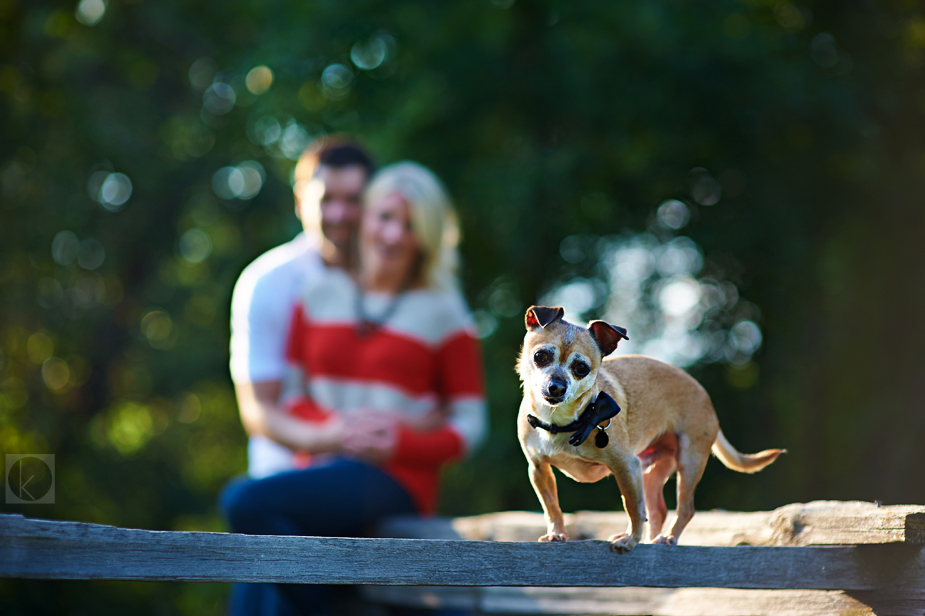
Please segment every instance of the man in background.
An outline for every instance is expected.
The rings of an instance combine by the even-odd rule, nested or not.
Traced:
[[[310,280],[328,268],[351,269],[354,265],[363,191],[375,168],[369,153],[355,143],[338,139],[322,138],[309,146],[297,162],[294,178],[295,211],[305,229],[296,238],[265,253],[244,269],[234,288],[231,309],[231,351],[230,367],[243,425],[249,436],[248,453],[250,477],[261,478],[296,467],[295,443],[287,443],[286,435],[301,421],[286,413],[279,405],[287,366],[285,352],[288,332],[297,296]]]

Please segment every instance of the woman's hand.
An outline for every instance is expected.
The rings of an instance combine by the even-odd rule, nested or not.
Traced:
[[[323,421],[306,421],[281,412],[273,423],[273,427],[285,444],[296,451],[302,451],[312,454],[338,453],[342,451],[344,438],[348,428],[343,417],[337,415],[333,415]]]
[[[340,423],[336,428],[340,439],[338,448],[342,452],[373,463],[380,463],[390,460],[395,454],[398,443],[399,429],[403,426],[419,432],[429,432],[445,425],[447,418],[446,412],[439,407],[422,415],[412,416],[380,411],[363,411],[340,417]]]
[[[343,439],[340,446],[343,452],[372,463],[383,463],[394,456],[398,442],[399,420],[395,415],[372,412],[365,412],[349,415],[344,422],[342,429]]]

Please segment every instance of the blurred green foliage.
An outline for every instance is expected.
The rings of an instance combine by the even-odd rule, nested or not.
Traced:
[[[410,157],[431,166],[451,187],[464,227],[465,291],[490,335],[483,340],[493,433],[476,457],[446,473],[442,513],[467,514],[514,508],[537,509],[512,426],[520,395],[513,366],[522,336],[522,310],[559,285],[577,277],[606,281],[594,238],[687,236],[703,254],[699,277],[732,283],[749,320],[759,323],[764,343],[750,360],[702,359],[688,368],[711,391],[726,435],[743,452],[783,445],[790,453],[757,477],[742,477],[711,463],[698,492],[698,508],[757,509],[822,498],[925,503],[923,428],[925,308],[922,194],[925,187],[925,12],[918,2],[726,0],[704,4],[667,0],[639,3],[482,0],[467,2],[315,2],[230,0],[223,3],[127,0],[52,2],[0,1],[0,453],[55,453],[58,473],[56,505],[3,506],[0,511],[146,528],[222,530],[214,499],[225,481],[245,468],[244,442],[227,369],[228,313],[232,285],[245,264],[298,231],[289,189],[294,157],[308,139],[324,132],[349,131],[362,136],[383,163]],[[220,613],[226,587],[217,585],[0,582],[1,613],[121,612],[138,604],[148,613]],[[614,483],[586,486],[559,481],[566,510],[619,508]],[[669,198],[683,201],[691,221],[677,229],[659,223],[658,206]],[[703,177],[711,183],[718,202],[696,193]],[[598,298],[583,317],[603,315],[607,298]]]

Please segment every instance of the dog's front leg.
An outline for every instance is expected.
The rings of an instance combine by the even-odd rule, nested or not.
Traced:
[[[529,460],[529,475],[531,483],[543,507],[547,524],[547,533],[539,538],[540,542],[559,541],[566,541],[568,537],[565,528],[564,517],[558,502],[556,480],[550,464],[543,462],[536,462]]]
[[[618,463],[611,470],[617,481],[620,490],[624,508],[629,518],[629,525],[626,532],[614,535],[608,539],[611,543],[611,550],[622,554],[630,551],[638,544],[642,536],[643,526],[647,520],[644,499],[642,468],[639,458],[634,455],[630,454],[621,457]]]

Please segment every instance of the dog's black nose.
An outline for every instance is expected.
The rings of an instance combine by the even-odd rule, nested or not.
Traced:
[[[564,396],[567,386],[566,382],[560,379],[551,379],[547,386],[547,393],[552,397],[558,398]]]

